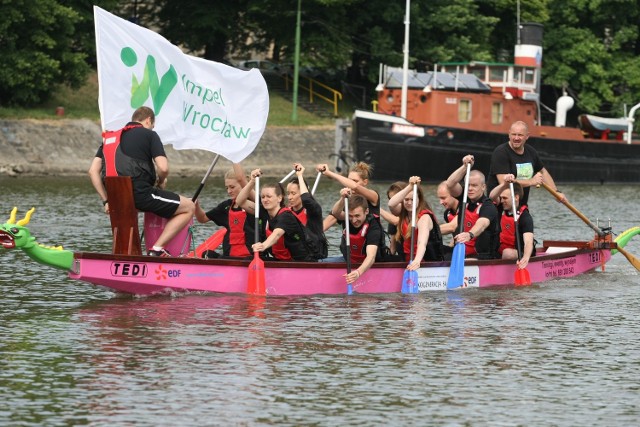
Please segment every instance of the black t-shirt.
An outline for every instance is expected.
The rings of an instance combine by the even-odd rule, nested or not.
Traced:
[[[230,230],[229,217],[229,213],[233,208],[233,199],[227,199],[205,213],[207,217],[218,226],[225,227],[228,231]],[[254,242],[255,235],[254,232],[254,217],[247,216],[243,229],[245,234],[246,245],[249,252],[250,253],[254,252],[251,247]],[[230,253],[229,233],[226,233],[223,242],[223,255],[228,256]],[[242,211],[241,207],[236,209],[236,211]]]
[[[489,176],[487,184],[488,194],[498,185],[497,175],[502,174],[513,174],[518,179],[529,179],[544,168],[544,164],[540,159],[536,150],[527,144],[524,145],[524,153],[520,156],[510,147],[508,143],[503,143],[494,150],[492,155]],[[530,187],[523,187],[524,195],[521,199],[521,204],[527,204]]]

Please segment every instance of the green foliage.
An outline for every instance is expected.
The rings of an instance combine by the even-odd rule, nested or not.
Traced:
[[[0,16],[4,16],[0,23],[0,102],[4,105],[33,105],[47,99],[57,84],[66,83],[76,87],[84,81],[89,68],[85,60],[86,54],[80,51],[73,51],[73,37],[79,17],[75,11],[52,0],[41,0],[36,2],[24,0],[15,0],[0,2]]]

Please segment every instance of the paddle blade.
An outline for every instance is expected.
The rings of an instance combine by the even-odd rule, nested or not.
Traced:
[[[266,295],[265,276],[265,271],[264,264],[263,260],[259,256],[259,252],[254,252],[254,258],[249,266],[248,282],[247,289],[247,293],[251,295]]]
[[[195,255],[197,258],[201,258],[203,253],[209,250],[214,250],[218,248],[222,243],[227,230],[226,228],[222,228],[212,234],[208,239],[197,247],[195,251]]]
[[[620,246],[617,247],[618,251],[625,256],[630,263],[639,271],[640,271],[640,260],[635,257],[630,253],[626,250],[624,249]]]
[[[347,293],[348,295],[352,295],[353,291],[353,287],[351,283],[347,284]]]
[[[464,272],[465,250],[465,243],[457,243],[454,248],[447,283],[447,289],[455,289],[464,285]]]
[[[418,287],[418,276],[417,271],[404,270],[401,292],[410,294],[419,292]]]
[[[526,286],[531,285],[531,282],[530,275],[527,269],[523,269],[516,269],[515,276],[515,285],[518,286]]]

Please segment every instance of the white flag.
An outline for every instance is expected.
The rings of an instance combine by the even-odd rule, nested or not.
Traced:
[[[99,105],[103,129],[114,130],[122,128],[131,118],[132,113],[139,107],[144,105],[150,107],[156,115],[155,129],[165,144],[172,144],[175,149],[203,149],[217,153],[234,162],[240,162],[253,151],[265,130],[269,107],[269,96],[265,80],[257,69],[244,71],[219,63],[187,55],[158,34],[113,15],[94,5],[99,86]]]

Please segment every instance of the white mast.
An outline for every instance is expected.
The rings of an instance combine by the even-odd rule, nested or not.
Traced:
[[[403,76],[401,102],[401,117],[406,119],[407,113],[407,87],[408,73],[409,51],[409,41],[410,9],[410,0],[406,0],[405,28],[405,35],[403,51],[404,55],[403,68]]]

